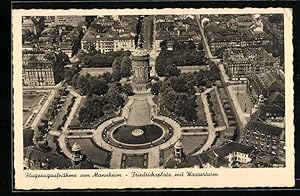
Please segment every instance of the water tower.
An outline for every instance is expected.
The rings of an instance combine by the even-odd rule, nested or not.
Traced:
[[[132,64],[133,80],[132,78],[133,83],[132,85],[135,91],[146,91],[150,83],[150,70],[149,61],[150,57],[148,51],[144,49],[140,48],[138,48],[132,52],[131,59]]]

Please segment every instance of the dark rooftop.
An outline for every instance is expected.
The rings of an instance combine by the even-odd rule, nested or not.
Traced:
[[[271,95],[268,99],[269,103],[272,104],[284,103],[285,101],[285,96],[281,93],[277,91]]]
[[[245,126],[245,130],[255,130],[261,132],[265,134],[269,134],[275,136],[281,137],[284,132],[284,129],[265,123],[257,121],[250,121],[246,127]]]
[[[24,149],[24,158],[27,158],[31,160],[37,160],[42,163],[49,163],[50,168],[52,169],[56,168],[61,169],[66,169],[70,167],[72,163],[72,161],[63,157],[64,156],[51,154],[44,152],[36,147],[32,146],[30,146],[25,148]]]
[[[250,154],[254,149],[253,148],[236,142],[230,141],[227,143],[226,143],[220,147],[216,149],[215,150],[215,151],[219,156],[224,157],[228,156],[230,153],[234,152],[238,152],[246,154]]]

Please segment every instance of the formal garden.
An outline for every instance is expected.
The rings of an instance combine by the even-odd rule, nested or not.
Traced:
[[[196,72],[190,73],[180,73],[176,75],[166,77],[164,81],[159,80],[152,84],[151,88],[151,92],[154,96],[153,101],[159,106],[159,110],[160,114],[170,117],[177,121],[180,125],[189,126],[207,126],[206,117],[203,106],[203,102],[200,95],[195,95],[196,92],[202,92],[206,89],[212,87],[220,78],[219,70],[215,64],[211,64],[209,70],[201,70]]]
[[[147,168],[148,166],[148,153],[143,153],[145,154],[122,154],[121,163],[121,169],[132,167],[130,168]]]

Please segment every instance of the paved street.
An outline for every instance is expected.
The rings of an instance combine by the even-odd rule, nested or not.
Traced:
[[[201,19],[200,15],[196,15],[196,19],[198,26],[199,27],[202,40],[202,42],[204,46],[205,53],[208,58],[208,59],[213,60],[213,57],[210,50],[207,39],[204,32],[203,28],[202,28],[200,19]]]

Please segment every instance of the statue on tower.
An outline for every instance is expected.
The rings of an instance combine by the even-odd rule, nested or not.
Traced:
[[[183,149],[183,145],[180,139],[175,143],[174,147],[175,153],[174,151],[175,155],[175,159],[177,164],[182,163],[184,161],[185,157],[185,155]]]
[[[94,167],[94,165],[90,159],[85,155],[81,153],[81,147],[76,141],[71,148],[72,154],[72,164],[71,168],[74,169],[93,169]]]

